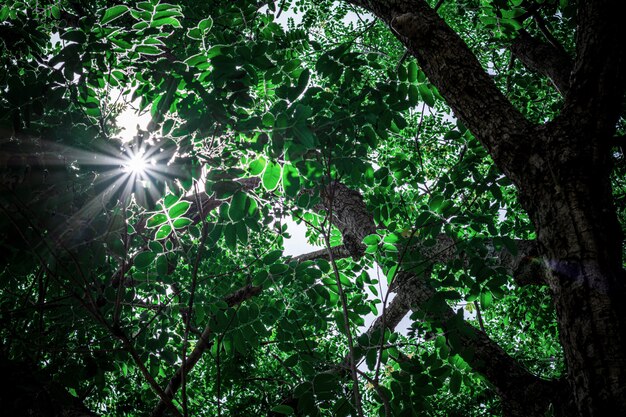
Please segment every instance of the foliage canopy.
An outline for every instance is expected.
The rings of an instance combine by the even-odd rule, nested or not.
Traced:
[[[498,117],[493,107],[464,107],[453,86],[436,77],[449,59],[444,55],[437,68],[404,31],[403,3],[435,9],[476,58],[496,94],[472,89],[473,72],[461,70],[448,83],[468,83],[461,96],[501,95],[526,122],[538,125],[556,119],[567,107],[566,92],[570,85],[553,61],[570,71],[576,51],[576,1],[495,0],[346,2],[291,0],[276,2],[228,1],[8,1],[0,7],[0,137],[2,141],[0,312],[1,367],[19,381],[0,404],[53,416],[70,406],[87,415],[384,415],[413,416],[572,415],[572,394],[557,388],[568,376],[555,294],[545,283],[558,275],[558,263],[550,263],[549,239],[536,243],[542,219],[534,213],[516,172],[470,116],[482,112],[486,126]],[[624,222],[624,154],[617,141],[606,148],[606,181],[614,194],[602,202]],[[293,223],[306,227],[308,240],[322,249],[309,255],[285,256]],[[133,110],[149,116],[149,124],[135,133],[121,130],[119,116]],[[505,143],[524,140],[502,126],[494,132]],[[605,137],[623,133],[623,119],[617,115]],[[410,329],[395,328],[406,314],[410,317]],[[544,69],[531,51],[545,52]],[[621,237],[615,240],[621,269]]]

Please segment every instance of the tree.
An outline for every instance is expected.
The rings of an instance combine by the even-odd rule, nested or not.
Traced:
[[[257,2],[213,0],[209,2],[11,2],[0,9],[2,154],[2,249],[1,360],[6,377],[19,383],[2,397],[2,408],[15,414],[86,415],[412,415],[599,416],[626,413],[626,341],[623,226],[625,209],[624,189],[624,33],[614,1],[463,0],[430,2],[419,0]],[[287,257],[287,220],[306,226],[308,238],[323,249]],[[121,141],[120,114],[135,105],[151,119],[131,140]],[[396,328],[407,314],[412,323],[408,333]],[[376,316],[368,329],[364,318]]]

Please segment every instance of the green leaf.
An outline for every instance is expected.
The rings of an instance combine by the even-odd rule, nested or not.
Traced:
[[[333,392],[338,386],[338,381],[336,376],[332,374],[320,373],[315,376],[313,380],[313,387],[315,392],[319,394],[325,392]],[[343,322],[344,318],[341,312],[337,311],[337,315],[335,319],[340,325],[341,328],[343,328]]]
[[[146,223],[147,227],[151,228],[154,227],[158,226],[166,222],[167,222],[168,219],[166,215],[162,213],[157,213],[149,218]]]
[[[363,243],[366,245],[370,246],[373,245],[377,245],[381,240],[381,236],[377,234],[370,234],[363,239]]]
[[[397,269],[398,269],[398,264],[397,264],[393,266],[392,266],[387,273],[386,278],[387,276],[387,282],[389,285],[394,278],[395,278]]]
[[[493,299],[492,293],[484,289],[480,296],[480,303],[483,308],[488,308],[491,306]]]
[[[433,107],[435,103],[435,100],[433,95],[429,88],[424,84],[419,84],[418,86],[419,92],[423,100],[429,107]]]
[[[416,83],[417,81],[417,75],[418,71],[417,64],[413,61],[409,63],[407,70],[408,81],[411,83]]]
[[[151,241],[148,246],[151,251],[157,253],[162,253],[163,251],[163,247],[160,242],[155,241]]]
[[[157,5],[156,3],[155,10],[157,11],[170,10],[174,10],[178,12],[180,6],[172,5],[174,4],[164,3],[158,3]]]
[[[281,129],[283,129],[287,127],[289,123],[289,121],[287,117],[284,113],[279,113],[276,117],[275,123],[275,127]]]
[[[144,21],[140,21],[133,25],[132,29],[137,31],[141,31],[149,27],[149,23]]]
[[[191,203],[186,201],[180,201],[174,205],[169,209],[168,214],[170,218],[175,219],[181,216],[186,213],[191,205]]]
[[[175,28],[179,28],[181,27],[181,23],[176,18],[172,17],[168,17],[166,18],[158,19],[151,22],[150,26],[154,28],[157,28],[168,25],[172,26]]]
[[[213,25],[213,21],[211,17],[207,17],[199,22],[198,27],[203,33],[209,32]]]
[[[170,208],[174,204],[180,199],[180,197],[172,194],[168,194],[164,199],[164,204],[165,208]]]
[[[277,261],[282,255],[282,250],[276,250],[269,252],[263,259],[263,263],[266,265],[270,265]]]
[[[120,48],[125,49],[123,50],[128,50],[132,48],[132,44],[124,40],[115,38],[116,37],[112,37],[108,39],[114,44]],[[115,75],[116,71],[111,72]]]
[[[235,224],[229,223],[224,227],[224,233],[225,243],[227,247],[234,251],[236,249],[237,237],[237,229]]]
[[[269,191],[273,191],[278,185],[280,181],[281,175],[281,167],[277,164],[270,161],[267,165],[262,177],[262,183],[265,189]]]
[[[241,220],[245,217],[246,211],[246,204],[248,200],[247,195],[243,192],[238,192],[234,194],[231,200],[228,213],[230,218],[233,222],[237,222]]]
[[[168,224],[163,224],[157,231],[155,237],[158,240],[168,237],[172,230],[172,227]]]
[[[197,54],[192,56],[188,58],[184,61],[184,63],[191,67],[195,67],[199,65],[204,63],[208,63],[208,59],[204,53],[199,53]]]
[[[294,413],[294,409],[290,406],[281,404],[281,405],[274,406],[271,410],[272,412],[285,415],[289,415]]]
[[[285,264],[272,264],[269,269],[269,272],[273,275],[278,275],[283,274],[289,270],[289,266]]]
[[[366,246],[365,252],[368,253],[376,253],[378,250],[378,245],[368,245],[370,246]]]
[[[147,2],[140,2],[136,4],[137,8],[152,13],[154,9],[154,7],[152,4],[152,3],[145,1]]]
[[[407,72],[406,68],[402,65],[399,65],[398,68],[398,75],[397,73],[398,79],[399,81],[404,82],[407,80]]]
[[[391,244],[398,242],[399,238],[395,233],[390,233],[385,236],[383,240],[386,243],[393,243]]]
[[[156,258],[156,254],[154,252],[148,251],[144,251],[146,252],[142,252],[135,256],[134,261],[134,266],[138,269],[145,269],[150,266],[150,265],[154,260]]]
[[[54,5],[52,5],[50,10],[52,17],[56,19],[60,19],[60,10],[58,6]],[[4,18],[0,16],[0,21],[4,20]],[[7,10],[8,12],[8,7]],[[0,15],[2,14],[1,12]]]
[[[249,166],[249,171],[251,175],[255,176],[261,174],[263,171],[265,167],[267,162],[264,158],[261,157],[251,162]]]
[[[453,371],[452,375],[450,377],[449,387],[452,394],[458,394],[460,390],[462,379],[462,375],[457,371]]]
[[[408,92],[408,98],[409,104],[412,108],[413,107],[417,105],[419,101],[419,91],[417,86],[413,84],[412,83],[409,87]]]
[[[195,40],[202,40],[202,35],[199,29],[197,28],[191,28],[187,30],[187,37],[188,37]]]
[[[274,126],[275,122],[275,118],[273,114],[268,112],[269,113],[265,113],[262,118],[262,122],[264,126],[270,128]]]
[[[437,212],[441,207],[444,201],[444,197],[440,194],[434,194],[431,198],[429,203],[429,207],[432,211]]]
[[[248,227],[247,227],[245,222],[240,222],[236,223],[236,232],[238,241],[243,245],[247,245],[248,243]]]
[[[180,11],[176,10],[163,10],[161,11],[157,11],[153,16],[153,20],[155,20],[162,19],[168,17],[183,17],[182,13]]]
[[[365,136],[366,142],[369,145],[373,148],[377,147],[378,143],[378,137],[375,131],[372,126],[368,124],[363,127],[363,132]]]
[[[139,45],[135,47],[135,51],[142,54],[147,55],[158,55],[162,53],[161,49],[155,46],[151,45]]]
[[[180,228],[185,227],[193,223],[191,219],[183,217],[182,218],[178,218],[173,221],[173,223],[172,223],[175,228]]]
[[[78,30],[69,30],[64,33],[60,36],[61,39],[78,43],[83,43],[85,42],[87,38],[85,33],[81,30],[77,29]]]
[[[296,124],[293,128],[294,133],[299,143],[303,145],[308,149],[312,149],[316,148],[316,142],[315,137],[309,127],[303,124]]]
[[[156,260],[156,270],[158,275],[161,276],[165,276],[168,274],[169,266],[168,268],[168,263],[166,255],[160,255]]]
[[[129,11],[129,7],[122,5],[118,5],[109,8],[105,11],[104,15],[100,22],[102,25],[109,23],[114,20],[120,17]]]
[[[300,73],[296,87],[290,92],[289,99],[292,101],[296,100],[302,93],[306,88],[308,84],[310,76],[310,72],[309,69],[305,69]]]
[[[298,194],[300,190],[300,180],[298,172],[296,168],[289,164],[285,164],[283,168],[283,184],[284,190],[286,195],[290,197],[295,198]]]

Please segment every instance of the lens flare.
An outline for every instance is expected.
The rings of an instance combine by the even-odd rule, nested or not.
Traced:
[[[145,158],[143,154],[133,154],[124,165],[126,172],[135,174],[139,176],[143,175],[148,167],[148,163]]]

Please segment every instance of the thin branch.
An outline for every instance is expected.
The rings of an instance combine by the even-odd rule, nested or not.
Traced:
[[[477,319],[481,330],[486,333],[486,332],[479,304],[477,301],[475,301],[473,302],[475,309],[476,307]]]

